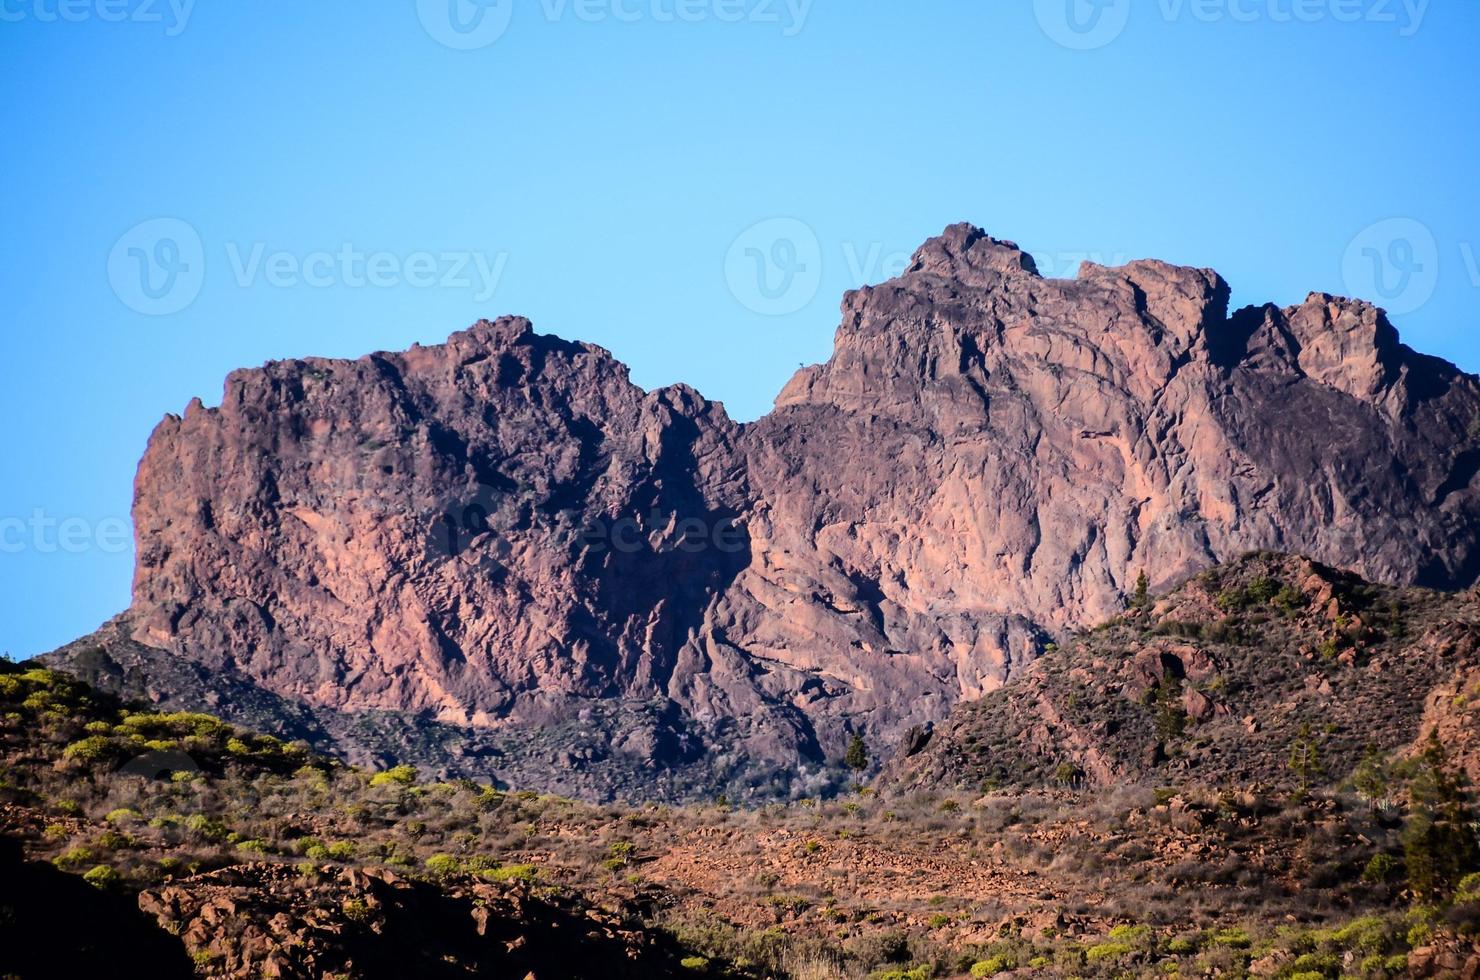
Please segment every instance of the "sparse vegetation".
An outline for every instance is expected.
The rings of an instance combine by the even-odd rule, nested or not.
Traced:
[[[1314,604],[1280,603],[1289,579],[1234,581],[1227,573],[1206,595],[1237,591],[1245,608],[1218,617],[1271,616],[1261,631],[1233,623],[1255,646],[1215,645],[1205,665],[1186,637],[1164,633],[1138,667],[1124,654],[1157,628],[1145,619],[1095,633],[1096,657],[1127,664],[1125,690],[1106,691],[1075,677],[1052,657],[1045,659],[1053,752],[1035,753],[1013,718],[971,732],[978,740],[959,761],[965,785],[876,786],[843,796],[761,807],[595,805],[467,781],[438,782],[403,766],[372,774],[203,716],[151,712],[124,705],[47,670],[0,672],[0,748],[6,760],[0,830],[23,843],[28,856],[116,896],[170,886],[194,889],[224,868],[245,869],[334,897],[324,908],[350,932],[383,927],[387,912],[371,894],[332,892],[341,875],[386,872],[436,893],[514,894],[524,903],[579,897],[593,911],[672,943],[672,967],[694,976],[849,978],[985,976],[1247,975],[1255,963],[1273,964],[1274,976],[1403,975],[1413,951],[1460,940],[1477,929],[1480,883],[1469,790],[1441,741],[1408,755],[1377,724],[1353,725],[1333,711],[1258,716],[1261,757],[1234,759],[1244,777],[1213,782],[1187,778],[1211,758],[1209,732],[1247,731],[1240,711],[1192,713],[1200,697],[1237,705],[1256,684],[1242,657],[1268,671],[1289,669],[1297,690],[1314,691],[1324,662],[1279,645],[1287,631],[1316,620]],[[179,745],[199,769],[181,780],[118,775],[150,743]],[[1104,759],[1145,765],[1154,778],[1109,786],[1062,732],[1092,732]],[[191,947],[203,971],[222,971],[224,959]],[[1406,600],[1409,620],[1426,610],[1421,597]],[[1140,763],[1145,748],[1158,745],[1167,757]]]

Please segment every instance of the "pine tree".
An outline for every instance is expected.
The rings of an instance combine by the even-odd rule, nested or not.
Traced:
[[[1183,682],[1168,671],[1152,694],[1152,702],[1156,710],[1154,725],[1158,739],[1165,743],[1169,743],[1185,734],[1187,724],[1187,715],[1183,705]]]
[[[860,773],[869,767],[869,756],[867,747],[860,733],[854,733],[845,754],[845,763],[850,769]]]
[[[1139,573],[1135,584],[1133,596],[1130,603],[1132,609],[1145,609],[1149,604],[1149,583],[1144,568]]]
[[[1419,768],[1409,787],[1410,808],[1402,836],[1409,889],[1422,899],[1435,899],[1447,896],[1465,873],[1473,869],[1480,855],[1465,794],[1458,782],[1448,771],[1446,754],[1435,733],[1431,732],[1428,744],[1418,760]]]
[[[1318,743],[1313,735],[1309,723],[1302,725],[1296,738],[1291,745],[1288,767],[1299,781],[1299,789],[1303,793],[1307,790],[1311,780],[1321,774],[1322,768]]]
[[[1388,805],[1390,788],[1386,760],[1377,746],[1369,745],[1366,749],[1363,757],[1353,774],[1352,781],[1353,786],[1359,794],[1378,808],[1384,808]]]

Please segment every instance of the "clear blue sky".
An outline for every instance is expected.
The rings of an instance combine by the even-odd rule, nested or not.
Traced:
[[[1220,269],[1240,302],[1298,302],[1309,290],[1385,292],[1407,342],[1479,370],[1480,126],[1480,4],[1383,0],[1104,0],[984,2],[977,0],[516,0],[480,12],[465,0],[214,3],[174,7],[166,0],[3,0],[0,283],[5,329],[0,381],[6,429],[0,476],[0,650],[33,655],[87,632],[127,604],[133,550],[114,541],[130,507],[134,466],[155,423],[197,395],[214,404],[229,369],[293,355],[351,355],[437,341],[483,315],[528,314],[541,330],[610,347],[649,388],[683,379],[746,420],[763,413],[792,370],[828,356],[842,290],[887,277],[894,263],[948,223],[967,219],[1034,250],[1046,272],[1069,274],[1084,255],[1111,262],[1149,255]],[[64,543],[46,521],[72,522]]]

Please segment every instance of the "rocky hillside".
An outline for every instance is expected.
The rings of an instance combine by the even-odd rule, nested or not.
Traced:
[[[911,980],[1000,976],[1068,977],[1201,976],[1390,980],[1402,976],[1473,976],[1480,964],[1480,859],[1469,796],[1442,747],[1377,757],[1352,791],[1338,773],[1312,773],[1307,787],[1204,788],[1166,772],[1157,787],[1061,785],[1050,789],[898,792],[864,787],[844,798],[737,809],[721,801],[680,807],[595,805],[470,781],[429,779],[409,767],[363,771],[199,713],[163,713],[118,701],[54,671],[0,662],[0,977],[372,978],[389,977],[732,977],[736,980]]]
[[[935,730],[918,729],[882,777],[893,788],[956,786],[984,791],[1000,787],[1141,784],[1285,787],[1352,780],[1380,759],[1416,755],[1434,734],[1473,781],[1480,778],[1480,598],[1474,590],[1456,594],[1378,586],[1304,559],[1262,553],[1202,573],[1162,597],[1148,597],[1125,614],[1054,649],[1026,670],[1015,683],[959,708]]]
[[[1040,278],[1029,254],[962,224],[925,244],[901,278],[847,294],[831,360],[797,373],[766,418],[742,426],[688,387],[641,391],[606,350],[538,335],[520,318],[481,323],[438,346],[348,360],[294,359],[232,374],[217,409],[196,402],[158,426],[139,469],[134,513],[139,552],[132,607],[106,629],[55,654],[49,662],[177,706],[206,706],[358,758],[405,757],[445,771],[555,786],[584,795],[813,792],[856,730],[879,747],[1002,685],[1055,642],[1118,613],[1141,568],[1157,588],[1256,548],[1297,552],[1390,584],[1464,588],[1480,572],[1480,384],[1451,365],[1406,349],[1379,309],[1318,294],[1297,307],[1228,310],[1228,285],[1213,272],[1142,260],[1116,269],[1087,265],[1071,281]]]

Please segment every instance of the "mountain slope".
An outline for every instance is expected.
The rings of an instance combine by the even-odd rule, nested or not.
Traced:
[[[1304,559],[1261,553],[1199,574],[1175,590],[1046,654],[1010,686],[959,707],[935,730],[917,732],[906,752],[888,764],[880,782],[897,790],[1085,785],[1155,784],[1292,788],[1347,780],[1366,758],[1413,755],[1432,734],[1441,734],[1449,757],[1479,779],[1476,751],[1480,746],[1480,599],[1473,590],[1458,595],[1376,586]]]
[[[438,346],[347,361],[293,360],[232,374],[220,408],[191,407],[159,425],[139,470],[135,511],[138,559],[132,607],[106,629],[53,655],[53,662],[181,702],[155,675],[168,657],[197,666],[207,690],[217,675],[319,719],[318,744],[346,753],[406,755],[450,773],[541,778],[580,794],[812,791],[855,730],[880,747],[1005,683],[1054,641],[1117,613],[1141,568],[1159,587],[1258,547],[1298,552],[1382,582],[1462,588],[1476,579],[1480,393],[1475,377],[1403,347],[1380,310],[1318,294],[1296,307],[1227,311],[1228,287],[1215,273],[1142,260],[1117,269],[1086,265],[1075,280],[1044,279],[1018,247],[959,224],[924,245],[901,278],[847,294],[831,361],[799,372],[761,421],[737,426],[718,405],[681,386],[644,393],[605,350],[537,335],[519,318],[481,323]],[[457,750],[412,741],[424,722],[444,724]]]

